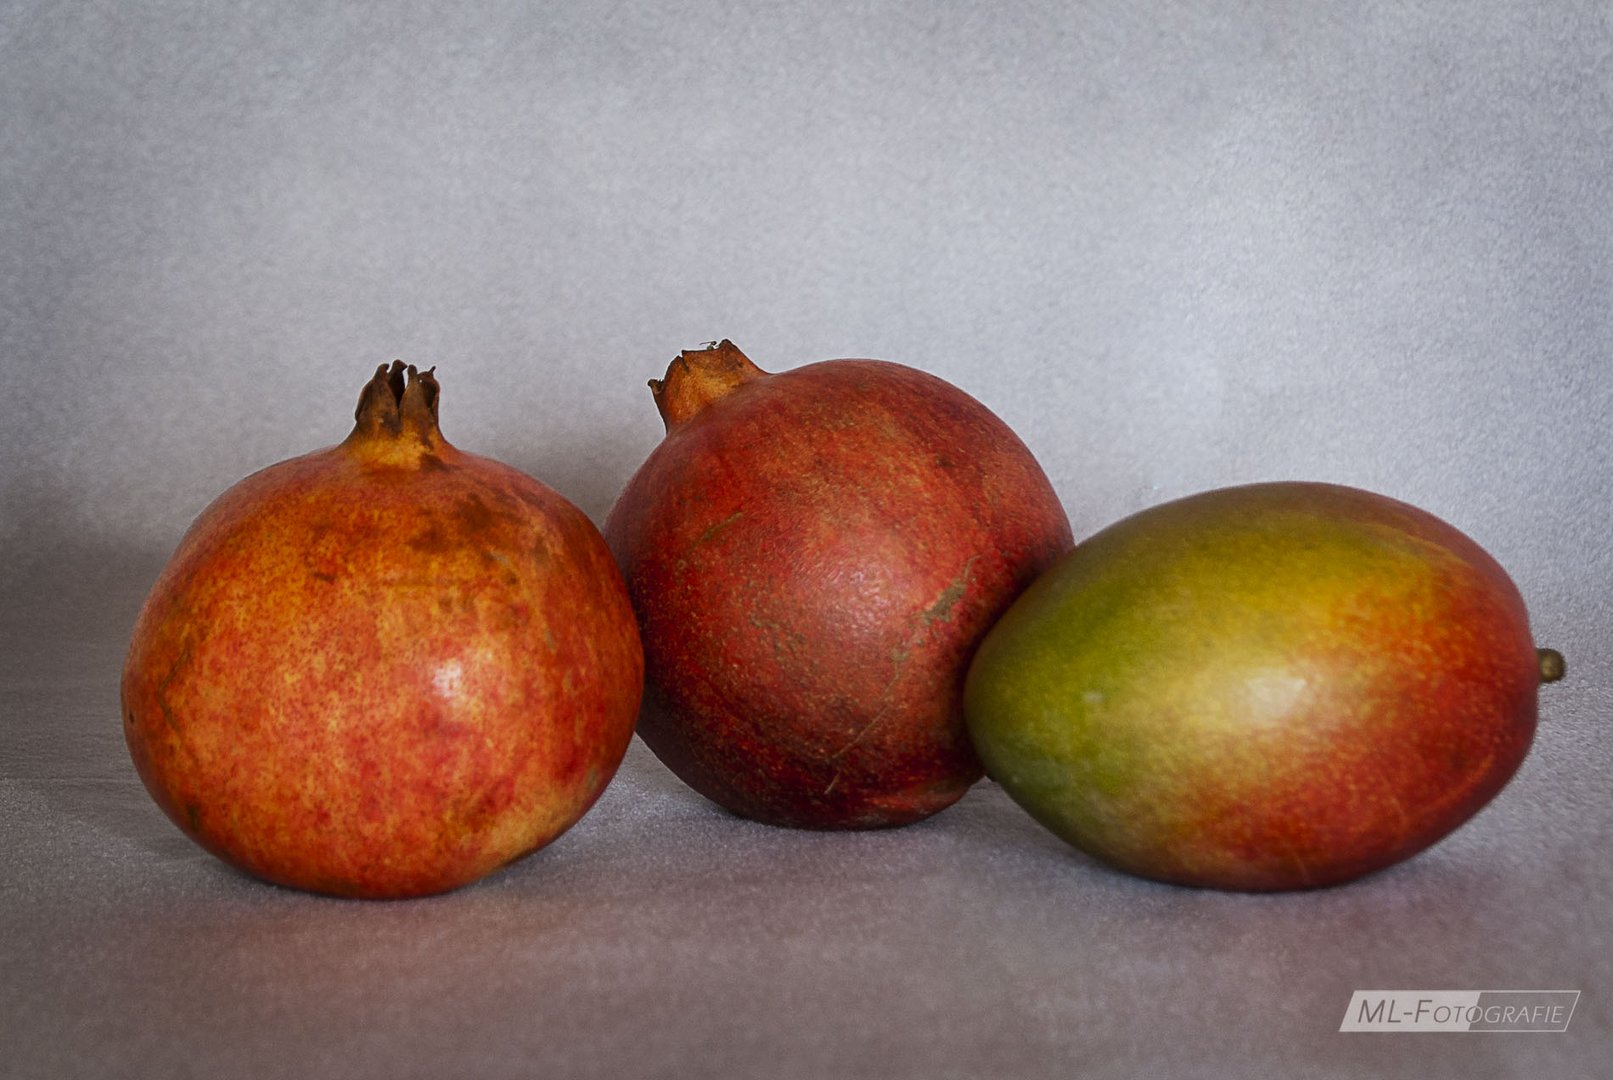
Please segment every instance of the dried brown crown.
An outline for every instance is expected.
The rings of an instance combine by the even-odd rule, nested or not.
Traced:
[[[692,417],[715,401],[731,393],[740,386],[767,375],[727,339],[697,350],[685,350],[672,360],[663,379],[648,381],[656,404],[668,430]]]
[[[432,451],[445,445],[438,425],[438,403],[440,388],[434,376],[434,367],[423,372],[396,359],[390,366],[381,365],[361,392],[355,414],[355,426],[344,445],[351,447],[370,447],[411,445]]]

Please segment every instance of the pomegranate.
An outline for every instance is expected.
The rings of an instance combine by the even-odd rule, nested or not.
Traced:
[[[736,814],[776,825],[841,829],[897,826],[924,818],[955,802],[982,774],[960,711],[963,676],[978,639],[1019,592],[1073,543],[1068,521],[1049,482],[1027,449],[1000,419],[954,386],[910,368],[876,360],[831,360],[776,374],[764,373],[728,341],[679,355],[651,389],[667,428],[665,438],[632,479],[607,518],[605,534],[623,569],[645,641],[647,705],[637,729],[648,746],[691,787]]]
[[[125,734],[136,768],[157,803],[184,832],[227,863],[272,882],[328,894],[376,898],[438,893],[469,883],[553,840],[586,812],[612,777],[628,746],[642,690],[642,652],[622,579],[600,535],[583,513],[546,486],[501,463],[454,449],[439,432],[434,374],[398,363],[379,369],[360,397],[356,426],[343,443],[266,468],[229,489],[201,514],[158,579],[137,620],[122,679]]]

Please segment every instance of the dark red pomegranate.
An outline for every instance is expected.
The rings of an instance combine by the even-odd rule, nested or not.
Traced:
[[[1067,519],[1042,469],[1012,431],[980,403],[938,378],[901,365],[873,360],[832,360],[777,374],[763,373],[729,341],[681,354],[651,387],[668,432],[613,507],[604,532],[626,575],[646,650],[647,702],[637,730],[653,751],[691,787],[737,814],[773,824],[820,828],[868,828],[909,824],[953,804],[982,774],[960,712],[962,680],[976,643],[1006,606],[1073,542]]]

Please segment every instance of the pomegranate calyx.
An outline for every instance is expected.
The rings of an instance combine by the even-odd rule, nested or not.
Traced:
[[[663,379],[649,381],[649,387],[668,431],[746,383],[765,376],[766,372],[759,368],[728,339],[693,350],[685,350],[672,360]]]
[[[410,435],[427,448],[440,445],[443,441],[438,424],[438,401],[440,390],[433,368],[423,371],[395,359],[390,366],[382,364],[362,390],[355,413],[355,427],[348,440],[349,444],[385,438],[395,439]]]

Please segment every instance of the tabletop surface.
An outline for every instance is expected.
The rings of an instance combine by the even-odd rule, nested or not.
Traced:
[[[1410,862],[1339,888],[1281,895],[1228,894],[1138,881],[1095,864],[1043,831],[988,782],[927,822],[891,831],[832,834],[773,828],[730,817],[684,787],[638,742],[594,811],[550,847],[475,885],[442,897],[398,902],[340,901],[268,886],[230,870],[184,838],[147,797],[123,747],[115,687],[130,624],[155,568],[104,557],[68,563],[60,580],[38,579],[8,605],[0,680],[6,714],[0,728],[0,1073],[8,1076],[673,1077],[1588,1077],[1605,1075],[1613,953],[1609,835],[1608,665],[1596,659],[1546,691],[1536,747],[1511,785],[1467,826]],[[1338,1033],[1353,989],[1580,989],[1582,994],[1567,1033],[1526,1035]],[[1592,655],[1593,641],[1566,640],[1568,655]]]

